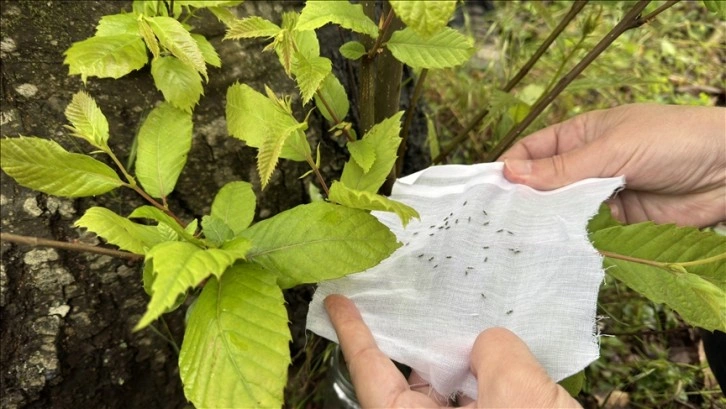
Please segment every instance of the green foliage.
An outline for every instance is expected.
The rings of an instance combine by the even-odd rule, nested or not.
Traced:
[[[404,227],[407,225],[411,218],[419,218],[419,214],[416,210],[405,204],[390,199],[384,196],[367,191],[362,191],[350,189],[342,183],[335,181],[331,186],[329,194],[329,200],[347,207],[368,210],[376,210],[390,212],[394,212],[401,220]]]
[[[221,188],[215,197],[211,207],[211,216],[221,220],[236,236],[249,226],[253,219],[256,205],[254,193],[252,189],[252,185],[246,182],[230,182]]]
[[[142,329],[155,320],[168,309],[174,305],[178,297],[184,294],[188,289],[197,285],[211,274],[218,278],[222,276],[222,273],[236,261],[243,258],[251,246],[251,243],[245,240],[236,240],[233,245],[227,247],[202,249],[188,242],[170,241],[158,244],[149,250],[146,254],[146,260],[153,260],[153,282],[151,286],[151,299],[144,314],[136,326],[136,330]]]
[[[582,389],[585,381],[585,373],[583,370],[560,381],[558,384],[564,388],[571,396],[576,397]]]
[[[283,296],[274,276],[257,265],[246,263],[231,267],[221,279],[211,277],[205,285],[201,295],[190,309],[187,327],[179,358],[180,373],[184,386],[185,395],[198,407],[219,408],[282,407],[282,393],[287,377],[287,370],[290,360],[288,343],[291,339]]]
[[[146,65],[148,61],[144,42],[138,35],[130,34],[123,34],[114,36],[92,37],[75,43],[65,53],[66,57],[63,63],[69,65],[69,75],[80,74],[84,84],[89,76],[96,76],[102,78],[119,78]]]
[[[172,56],[154,58],[151,64],[151,73],[153,77],[156,88],[160,90],[164,96],[164,98],[177,108],[187,112],[191,112],[193,108],[198,102],[203,92],[202,79],[197,71],[177,58]]]
[[[192,232],[188,231],[170,216],[163,211],[153,206],[140,206],[127,216],[130,220],[134,218],[152,220],[158,222],[159,229],[163,225],[170,229],[186,241],[195,244],[200,247],[204,246],[204,242],[201,240],[194,237],[193,232],[196,228],[190,229]],[[190,223],[190,226],[194,226],[195,222]]]
[[[187,29],[184,28],[180,22],[171,17],[158,16],[145,19],[158,39],[161,45],[171,52],[174,56],[200,73],[206,80],[207,76],[206,64],[204,57],[199,46]]]
[[[107,142],[109,137],[109,128],[107,120],[105,116],[92,98],[86,93],[82,91],[75,94],[71,102],[67,107],[65,111],[65,116],[72,125],[66,127],[71,131],[74,136],[81,138],[87,141],[92,145],[108,153],[109,149]]]
[[[192,131],[192,122],[191,113],[182,111],[166,103],[162,103],[150,113],[139,130],[136,165],[136,174],[139,181],[149,195],[156,198],[166,197],[174,188],[177,180],[186,162],[187,155],[191,147]]]
[[[255,16],[235,20],[230,23],[224,39],[238,39],[264,37],[271,38],[277,36],[281,29],[279,26],[263,18]]]
[[[311,100],[315,93],[319,88],[324,79],[331,74],[332,66],[331,62],[328,58],[317,56],[308,56],[298,53],[292,69],[299,88],[302,95],[303,105]]]
[[[4,171],[22,185],[48,194],[65,197],[82,197],[99,195],[110,191],[124,184],[115,171],[103,163],[86,155],[73,153],[67,151],[54,141],[33,137],[20,137],[0,140],[0,163]]]
[[[726,5],[723,1],[715,0],[702,0],[706,8],[711,12],[723,19],[726,19]]]
[[[652,223],[641,223],[627,226],[614,226],[601,229],[590,235],[595,247],[606,252],[604,265],[608,274],[616,278],[653,301],[659,303],[664,303],[675,310],[690,324],[712,330],[726,330],[726,277],[726,237],[688,227],[680,228],[674,225],[656,225]]]
[[[358,33],[365,34],[373,38],[378,37],[378,28],[374,22],[366,16],[361,4],[352,4],[347,1],[330,1],[308,0],[300,15],[300,18],[297,24],[297,29],[302,31],[307,30],[313,30],[321,27],[329,23],[333,23]]]
[[[345,164],[341,178],[341,182],[349,188],[354,190],[375,192],[381,187],[395,162],[397,155],[397,149],[400,142],[400,123],[403,111],[401,111],[375,125],[371,130],[364,135],[360,142],[369,147],[358,149],[360,154],[358,160],[352,159]],[[359,165],[357,161],[366,162],[370,161],[371,152],[374,156],[373,163],[368,171]],[[360,158],[367,156],[369,160],[364,160]]]
[[[348,113],[350,106],[347,94],[345,89],[337,78],[331,72],[322,82],[318,91],[314,96],[315,104],[323,117],[330,122],[335,123],[344,120]]]
[[[349,41],[341,46],[339,49],[340,53],[346,58],[353,60],[356,60],[367,54],[367,53],[363,44],[357,41]]]
[[[278,214],[272,218],[259,222],[241,233],[255,244],[247,255],[248,259],[262,266],[276,275],[278,284],[284,289],[307,283],[312,283],[345,275],[372,267],[390,254],[399,246],[394,235],[374,217],[364,211],[344,207],[322,202],[316,202],[302,205]],[[321,260],[325,260],[325,268],[321,268]]]
[[[469,59],[475,50],[472,41],[454,29],[445,27],[428,38],[422,37],[411,28],[407,28],[394,32],[387,43],[387,47],[396,59],[414,68],[440,69],[460,65]]]
[[[160,243],[168,240],[164,233],[160,231],[159,227],[149,226],[144,225],[133,222],[127,218],[120,216],[108,209],[101,207],[91,207],[85,211],[84,215],[74,223],[74,226],[85,228],[99,236],[104,238],[108,243],[115,245],[124,250],[137,254],[143,255],[149,249]]]
[[[409,27],[419,35],[424,38],[429,37],[438,32],[441,28],[445,26],[451,18],[456,8],[456,0],[436,1],[410,0],[398,1],[390,1],[391,6],[399,18]]]

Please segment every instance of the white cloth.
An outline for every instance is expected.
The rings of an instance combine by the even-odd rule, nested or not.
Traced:
[[[390,198],[412,205],[421,215],[420,221],[413,219],[405,229],[393,213],[374,212],[375,216],[392,230],[403,245],[379,265],[363,272],[319,284],[309,309],[307,328],[337,343],[337,338],[324,309],[323,300],[328,294],[343,294],[355,303],[373,334],[380,349],[392,359],[412,367],[440,393],[447,395],[459,392],[476,399],[476,382],[469,370],[469,353],[478,334],[489,327],[505,327],[521,337],[554,380],[558,381],[581,370],[598,357],[599,349],[595,323],[597,293],[603,279],[602,260],[587,238],[586,223],[597,212],[599,205],[624,184],[623,178],[589,179],[552,191],[544,192],[508,182],[503,176],[501,162],[468,166],[458,165],[436,166],[398,180]]]

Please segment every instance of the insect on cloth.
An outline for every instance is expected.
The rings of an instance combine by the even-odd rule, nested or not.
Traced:
[[[412,367],[441,394],[448,395],[459,392],[476,399],[476,382],[469,370],[469,353],[478,333],[490,327],[505,327],[521,337],[556,382],[578,372],[599,356],[599,347],[595,322],[597,292],[604,276],[601,257],[588,240],[586,228],[588,220],[596,214],[600,204],[625,184],[623,178],[587,179],[559,189],[545,192],[508,182],[502,175],[502,163],[436,166],[397,180],[390,198],[409,204],[419,212],[421,220],[412,220],[404,230],[395,214],[379,212],[372,213],[395,233],[402,246],[377,266],[363,272],[320,284],[310,305],[307,328],[337,343],[337,338],[324,309],[323,300],[328,294],[342,294],[353,300],[373,334],[380,349],[392,359]]]

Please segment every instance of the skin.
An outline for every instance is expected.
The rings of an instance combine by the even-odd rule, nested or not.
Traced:
[[[647,104],[635,104],[586,113],[536,132],[519,141],[499,159],[505,163],[504,176],[510,181],[527,185],[539,190],[551,190],[586,178],[599,177],[626,176],[626,188],[608,202],[615,218],[625,223],[648,221],[705,227],[726,219],[726,109],[714,107],[689,107]]]
[[[497,408],[506,407],[528,407],[559,408],[580,406],[564,389],[552,381],[524,343],[514,334],[504,328],[492,328],[483,332],[477,337],[471,353],[471,369],[478,381],[478,401],[467,400],[463,407]],[[378,348],[372,335],[354,304],[348,299],[340,295],[330,295],[325,300],[325,306],[338,337],[360,403],[363,408],[435,408],[447,406],[447,402],[439,395],[431,394],[428,387],[410,388],[409,383],[388,357]]]

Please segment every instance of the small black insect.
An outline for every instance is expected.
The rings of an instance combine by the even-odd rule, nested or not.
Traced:
[[[488,257],[485,257],[484,262],[487,262],[488,261]]]
[[[444,228],[444,226],[439,226],[438,229],[440,230]]]
[[[504,231],[504,229],[500,229],[495,232],[500,233]]]
[[[451,259],[453,257],[451,256],[446,256],[447,259]]]
[[[486,221],[488,222],[483,223],[483,226],[485,226],[489,225],[490,222]]]
[[[429,228],[434,228],[437,226],[435,225],[430,225]]]
[[[458,224],[459,219],[456,219],[455,222],[455,224]]]
[[[471,222],[471,218],[469,215],[468,220],[469,224]]]
[[[433,257],[432,257],[428,259],[429,262],[433,260],[435,258]]]
[[[430,233],[429,236],[434,236],[434,233]]]
[[[418,258],[422,258],[424,256],[423,252],[422,254],[420,254],[416,257]]]
[[[468,265],[467,270],[471,270],[475,268],[473,267],[469,266]]]
[[[482,210],[482,211],[484,215],[488,215],[486,211],[484,210]]]
[[[463,206],[466,206],[468,202],[469,201],[465,201],[463,204]]]
[[[453,212],[451,212],[449,216],[453,216]]]
[[[507,233],[511,235],[514,235],[514,233],[508,230],[506,230]]]
[[[486,297],[484,293],[481,293],[481,297],[484,299],[486,299]]]
[[[418,232],[414,232],[413,235],[414,236],[418,235]]]
[[[481,248],[485,249],[489,249],[489,246],[484,246]]]
[[[451,226],[446,226],[445,228],[446,230],[450,229]]]
[[[505,313],[508,315],[512,314],[513,312],[513,310],[509,310]]]
[[[433,266],[433,268],[437,268],[438,266],[438,264],[437,264]]]

